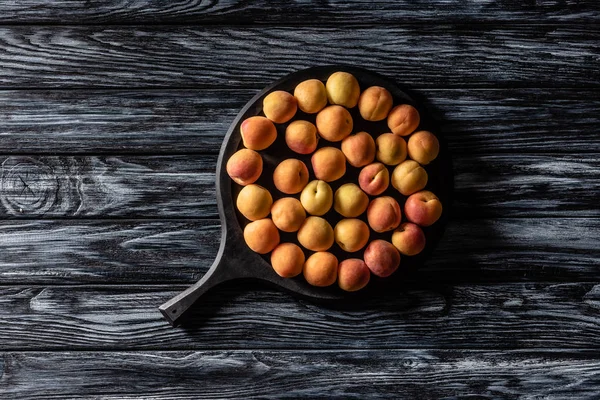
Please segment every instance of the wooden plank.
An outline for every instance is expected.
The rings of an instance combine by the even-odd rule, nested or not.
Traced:
[[[2,205],[0,216],[27,217],[31,218],[46,217],[131,217],[158,216],[162,217],[183,216],[216,216],[215,177],[216,155],[199,156],[125,157],[112,156],[100,157],[36,157],[20,156],[0,157],[0,201]]]
[[[441,128],[441,132],[448,140],[449,147],[453,154],[470,154],[506,152],[516,153],[527,152],[560,152],[577,153],[589,151],[598,153],[600,149],[600,135],[597,127],[600,123],[600,96],[597,90],[584,91],[555,88],[549,89],[537,89],[463,90],[420,90],[415,93]]]
[[[600,258],[600,220],[585,218],[544,219],[538,218],[499,219],[462,221],[454,220],[449,224],[438,248],[415,279],[420,280],[447,282],[481,281],[492,282],[503,282],[512,275],[517,281],[528,280],[567,280],[598,281],[597,275]]]
[[[593,0],[579,0],[575,2],[542,1],[519,3],[503,0],[493,0],[482,3],[467,3],[456,0],[433,0],[425,3],[406,0],[392,2],[380,0],[370,1],[358,0],[346,1],[336,0],[324,2],[312,2],[308,8],[303,2],[291,2],[280,0],[251,2],[236,0],[206,2],[202,1],[181,1],[157,2],[149,0],[140,0],[124,2],[115,0],[107,1],[75,1],[63,2],[32,0],[21,0],[17,2],[3,2],[0,7],[0,23],[8,24],[27,23],[90,24],[146,24],[165,23],[174,24],[189,23],[193,24],[202,23],[214,24],[221,23],[252,24],[311,24],[334,23],[342,25],[372,23],[399,24],[454,21],[463,23],[508,21],[529,23],[552,22],[577,23],[598,21],[600,13],[597,2]]]
[[[0,132],[2,136],[0,154],[42,154],[46,153],[93,154],[118,152],[164,154],[187,152],[217,153],[225,133],[241,107],[257,93],[257,89],[224,90],[216,89],[192,90],[188,89],[168,90],[114,90],[64,91],[60,90],[0,91]],[[412,91],[412,95],[425,104],[432,117],[438,122],[453,154],[485,154],[501,152],[600,152],[600,100],[596,89],[531,89],[507,88],[503,89],[424,89]]]
[[[283,398],[312,398],[345,399],[384,398],[517,398],[526,394],[531,397],[582,399],[595,397],[600,381],[600,360],[597,355],[587,351],[542,350],[486,351],[417,350],[394,349],[382,351],[372,350],[332,351],[328,352],[255,350],[251,351],[109,352],[20,353],[7,352],[0,355],[0,363],[4,371],[0,394],[10,399],[75,399],[100,397],[104,399],[134,399]]]
[[[454,210],[456,216],[538,216],[544,217],[553,215],[570,216],[600,216],[600,207],[597,200],[597,195],[600,191],[600,158],[597,153],[587,155],[543,155],[509,154],[482,156],[458,156],[453,159],[455,178],[455,199]]]
[[[214,171],[216,167],[216,155],[195,155],[153,156],[0,156],[0,218],[99,218],[217,217]],[[454,158],[455,186],[455,203],[451,211],[458,217],[523,216],[600,216],[596,195],[600,190],[600,158],[595,153],[583,153],[579,155],[518,154],[478,155],[459,155]]]
[[[147,220],[111,221],[96,220],[80,221],[39,221],[11,222],[5,221],[0,224],[0,269],[1,283],[6,284],[18,284],[32,280],[57,284],[94,282],[99,283],[130,282],[160,283],[169,282],[192,282],[199,279],[211,264],[217,252],[220,240],[220,225],[218,220]]]
[[[2,44],[0,51],[0,88],[28,87],[32,88],[149,87],[177,87],[186,86],[220,88],[262,87],[279,77],[298,69],[321,64],[346,64],[370,68],[413,87],[496,87],[510,85],[537,87],[541,86],[600,87],[599,48],[600,31],[593,25],[577,25],[561,28],[554,25],[492,26],[476,25],[425,24],[412,26],[357,27],[352,29],[321,26],[315,27],[203,27],[189,26],[125,27],[17,26],[0,28]]]
[[[143,220],[107,221],[103,220],[43,221],[30,221],[0,222],[0,283],[5,284],[126,283],[162,283],[169,282],[192,283],[199,279],[211,264],[217,252],[220,240],[220,226],[218,220]],[[499,219],[455,220],[450,223],[438,248],[420,272],[409,278],[413,281],[450,282],[501,282],[531,280],[567,281],[571,280],[596,281],[600,278],[598,266],[600,262],[600,219],[577,218],[551,219],[522,218],[514,219]]]
[[[539,348],[592,349],[598,354],[600,347],[600,283],[591,283],[493,283],[488,285],[468,284],[447,285],[426,283],[408,285],[404,288],[337,307],[320,305],[295,299],[286,294],[263,289],[256,285],[230,285],[209,293],[193,311],[189,322],[182,328],[174,329],[163,320],[156,306],[182,290],[184,286],[128,286],[0,287],[0,338],[4,351],[17,350],[39,351],[43,350],[96,349],[124,350],[253,349],[259,348],[280,349],[349,349],[392,348],[483,349]]]
[[[34,90],[0,91],[0,131],[2,138],[0,149],[4,154],[19,153],[64,153],[71,154],[128,152],[160,154],[178,152],[207,152],[217,153],[230,124],[244,104],[256,94],[255,90],[222,91],[218,90],[181,90],[134,90],[130,91],[100,90],[78,90],[70,91],[56,90],[40,91]]]

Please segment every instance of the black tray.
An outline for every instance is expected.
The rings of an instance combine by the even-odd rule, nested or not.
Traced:
[[[166,320],[175,326],[186,311],[209,289],[221,283],[235,279],[262,280],[301,297],[317,301],[338,301],[353,296],[375,296],[383,290],[388,290],[398,285],[409,271],[419,267],[435,248],[443,233],[453,199],[453,178],[451,160],[445,140],[422,107],[390,80],[364,69],[344,66],[325,66],[306,69],[290,74],[265,88],[245,105],[232,123],[224,139],[217,163],[216,176],[217,201],[222,228],[220,248],[213,264],[201,280],[185,291],[159,307]],[[262,115],[262,101],[267,94],[275,90],[284,90],[292,93],[297,84],[307,79],[317,78],[324,82],[335,71],[345,71],[353,74],[359,82],[362,91],[370,86],[382,86],[389,90],[394,99],[394,104],[411,104],[420,112],[421,120],[418,130],[431,130],[440,139],[440,152],[435,161],[424,167],[430,176],[426,189],[434,192],[441,200],[444,210],[439,221],[424,230],[427,240],[426,249],[415,257],[403,257],[398,271],[388,278],[379,278],[372,275],[369,285],[364,289],[355,293],[344,292],[335,285],[325,288],[312,287],[301,276],[289,279],[280,278],[273,270],[269,262],[269,255],[262,255],[252,252],[245,243],[243,236],[243,228],[247,222],[235,208],[235,199],[241,187],[232,181],[227,174],[225,166],[230,156],[242,147],[239,127],[242,121],[251,116]],[[311,155],[300,155],[290,150],[285,143],[285,131],[288,124],[276,124],[278,136],[275,142],[267,149],[259,152],[263,158],[263,172],[257,183],[268,189],[273,195],[274,200],[284,196],[273,186],[272,173],[278,162],[288,158],[296,158],[304,161],[313,177],[310,159]],[[366,131],[375,137],[390,130],[385,120],[377,122],[364,121],[355,106],[350,112],[354,120],[353,132]],[[357,183],[357,177],[360,170],[347,164],[347,172],[341,179],[330,183],[333,191],[343,184],[350,182]],[[355,254],[343,252],[335,243],[329,251],[336,255],[340,261],[346,258],[362,258],[363,249]],[[391,184],[384,194],[396,198],[402,206],[406,198],[393,188]],[[293,120],[302,119],[315,122],[316,114],[306,114],[299,110]],[[334,226],[342,217],[330,210],[324,217]],[[297,242],[296,233],[281,233],[281,242]],[[370,240],[380,238],[391,241],[391,232],[377,234],[372,231]],[[319,147],[327,146],[340,147],[340,142],[332,143],[320,138]],[[360,217],[366,221],[366,212]],[[389,167],[390,176],[394,167]],[[307,251],[306,257],[312,253]]]

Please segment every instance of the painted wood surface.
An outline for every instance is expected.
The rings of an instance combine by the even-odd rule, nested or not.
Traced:
[[[152,352],[89,352],[33,353],[6,352],[0,355],[1,379],[0,393],[12,399],[76,399],[97,397],[104,399],[171,399],[175,400],[215,398],[335,398],[354,399],[377,398],[463,398],[472,396],[485,399],[506,398],[595,398],[600,380],[600,362],[594,353],[586,351],[549,350],[500,352],[491,351],[413,350],[394,349],[382,351],[357,350],[328,352],[314,351],[275,351],[265,350],[214,352],[210,351]]]
[[[218,251],[220,226],[219,220],[150,220],[63,220],[5,221],[0,224],[0,283],[7,285],[29,284],[142,283],[192,283],[199,279],[211,264]],[[481,219],[452,220],[439,246],[421,271],[412,277],[413,282],[425,281],[439,283],[549,281],[567,282],[571,280],[593,282],[600,282],[600,218],[507,218]]]
[[[359,349],[382,348],[507,349],[592,349],[598,357],[600,353],[600,284],[579,282],[549,283],[433,284],[424,280],[400,289],[340,306],[325,306],[301,300],[255,285],[254,290],[245,290],[248,285],[230,284],[207,295],[191,313],[189,321],[183,328],[175,329],[166,324],[156,306],[186,288],[180,285],[122,286],[0,287],[0,340],[4,350],[48,350],[91,349],[118,350],[257,349]]]
[[[0,90],[0,131],[2,135],[0,154],[42,154],[46,153],[85,154],[143,153],[160,154],[189,153],[217,153],[225,133],[241,107],[263,87],[247,89],[78,90],[74,91],[52,90]],[[450,150],[456,156],[479,154],[547,152],[562,153],[600,152],[600,91],[595,89],[536,88],[464,89],[432,89],[411,90],[410,94],[426,106],[427,111],[440,127],[440,133],[447,138]],[[400,75],[398,83],[410,84]]]
[[[345,64],[371,69],[412,87],[495,87],[508,85],[534,87],[600,87],[599,48],[600,31],[593,26],[519,25],[481,26],[438,24],[426,24],[417,26],[373,26],[350,29],[323,26],[313,27],[273,27],[221,26],[217,27],[179,26],[138,27],[100,26],[26,26],[0,27],[0,88],[83,88],[98,87],[129,88],[152,87],[202,87],[219,88],[264,87],[276,79],[296,70],[316,65]]]
[[[251,1],[231,0],[204,1],[198,0],[185,1],[179,0],[166,2],[151,0],[124,1],[120,0],[100,1],[78,1],[60,2],[48,0],[21,0],[17,2],[4,2],[0,6],[0,23],[7,24],[23,23],[36,24],[60,23],[75,24],[174,24],[191,23],[214,24],[294,24],[307,25],[327,23],[335,23],[343,26],[361,24],[386,23],[415,24],[442,21],[454,21],[462,23],[509,21],[527,23],[537,22],[574,23],[599,21],[600,8],[594,0],[565,1],[545,0],[517,3],[506,0],[494,0],[483,2],[466,2],[458,0],[442,0],[420,1],[401,0],[392,2],[380,0],[340,0],[312,2],[275,0],[255,0]]]

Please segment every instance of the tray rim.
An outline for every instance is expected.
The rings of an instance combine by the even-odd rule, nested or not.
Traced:
[[[394,97],[399,97],[418,108],[420,113],[426,116],[426,120],[432,121],[428,113],[423,114],[424,107],[406,92],[404,88],[392,79],[364,68],[340,64],[333,64],[306,68],[292,72],[276,80],[262,89],[247,102],[238,113],[231,123],[221,145],[216,167],[216,190],[217,202],[222,229],[220,246],[215,263],[223,258],[226,252],[233,249],[259,261],[263,268],[257,272],[254,267],[245,274],[239,274],[239,278],[257,279],[269,282],[280,288],[286,289],[301,296],[304,294],[297,292],[299,286],[291,283],[301,280],[304,286],[315,289],[300,276],[295,278],[282,278],[274,272],[270,264],[263,259],[261,255],[253,252],[247,247],[243,238],[243,229],[237,217],[232,192],[233,182],[226,172],[226,160],[240,147],[241,137],[239,133],[239,125],[248,115],[249,110],[256,107],[260,100],[283,84],[295,80],[301,81],[306,79],[315,78],[319,75],[342,71],[351,73],[361,82],[361,76],[367,76],[380,82],[393,93]],[[435,249],[443,235],[451,213],[451,207],[453,202],[454,178],[451,156],[444,137],[437,129],[434,133],[438,138],[450,171],[447,186],[448,197],[443,202],[444,210],[442,217],[436,224],[441,224],[439,239],[428,247],[428,253],[424,260],[428,259]],[[369,292],[369,290],[363,290],[356,292],[345,292],[335,286],[335,295],[325,295],[332,287],[316,288],[324,294],[320,296],[309,295],[307,297],[319,300],[335,300]],[[230,199],[227,206],[225,202],[225,198]],[[259,111],[251,115],[260,115]]]

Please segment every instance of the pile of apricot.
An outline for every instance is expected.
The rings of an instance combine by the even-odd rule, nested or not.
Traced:
[[[413,256],[425,249],[426,239],[422,229],[435,223],[442,215],[442,204],[435,194],[425,189],[428,182],[426,166],[439,155],[439,141],[430,131],[419,130],[420,113],[410,104],[394,104],[393,96],[385,87],[371,86],[362,91],[356,78],[348,72],[334,72],[325,83],[317,79],[309,79],[298,84],[292,93],[279,90],[270,93],[263,98],[262,114],[246,118],[240,126],[243,147],[228,159],[226,170],[233,181],[242,187],[236,199],[236,207],[247,221],[244,230],[244,238],[251,251],[269,255],[274,272],[287,279],[302,274],[309,284],[323,287],[337,283],[344,291],[355,291],[367,286],[371,276],[388,277],[400,267],[401,256]],[[284,124],[285,144],[298,155],[310,155],[310,171],[305,163],[297,158],[285,158],[271,171],[264,171],[261,153],[275,142],[278,132],[275,124]],[[367,121],[387,121],[387,129],[383,132],[355,132],[351,110],[356,107],[361,118]],[[264,174],[268,174],[275,188],[274,193],[255,183]],[[349,168],[359,169],[358,178],[353,182],[343,181]],[[281,243],[280,232],[295,232],[297,241]],[[348,257],[341,260],[329,251],[336,244]],[[299,114],[316,114],[315,123],[299,118],[293,119]],[[371,240],[372,231],[387,234],[388,240],[379,239]],[[397,196],[382,195],[391,184]],[[344,183],[334,191],[329,183],[339,180]],[[340,219],[334,226],[327,221]]]

